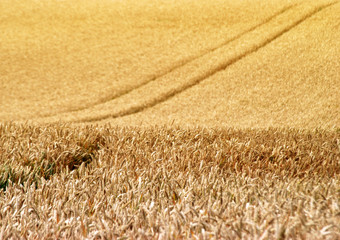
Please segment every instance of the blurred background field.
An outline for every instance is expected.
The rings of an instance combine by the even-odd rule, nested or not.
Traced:
[[[0,48],[0,121],[15,121],[30,120],[42,122],[69,121],[74,122],[99,121],[131,125],[166,124],[243,127],[289,126],[306,128],[339,126],[339,70],[339,5],[331,1],[213,1],[135,1],[95,1],[13,1],[5,0],[0,3],[0,25],[1,29]]]

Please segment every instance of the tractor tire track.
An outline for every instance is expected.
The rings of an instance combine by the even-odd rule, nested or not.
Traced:
[[[138,113],[155,106],[196,85],[219,72],[224,70],[229,66],[264,47],[319,12],[337,3],[329,1],[322,5],[318,4],[300,5],[292,11],[287,10],[273,18],[265,24],[257,27],[236,39],[221,47],[215,50],[172,71],[152,83],[146,84],[142,87],[133,90],[128,94],[111,102],[105,103],[99,107],[108,106],[110,110],[95,113],[101,108],[87,109],[86,113],[81,115],[65,116],[61,116],[59,120],[65,120],[69,122],[91,122],[98,121],[110,118],[116,118]],[[246,42],[251,42],[251,44],[243,44]]]
[[[188,58],[182,60],[178,62],[162,73],[158,75],[153,77],[150,79],[143,82],[132,88],[130,88],[112,95],[104,97],[98,100],[86,105],[82,107],[76,107],[72,109],[59,112],[58,114],[65,113],[70,113],[84,110],[113,100],[128,94],[137,89],[141,88],[150,83],[180,68],[189,63],[206,55],[238,39],[244,35],[269,22],[276,17],[281,14],[287,11],[298,4],[293,4],[288,6],[287,6],[277,12],[273,15],[267,18],[263,21],[240,33],[236,35],[224,42],[212,48],[205,50],[198,55]],[[48,117],[54,115],[46,115],[42,117]]]
[[[210,71],[203,74],[199,77],[194,79],[190,82],[188,82],[179,88],[169,90],[166,94],[157,97],[146,103],[142,104],[139,106],[134,106],[124,111],[113,114],[108,114],[104,116],[89,118],[91,119],[86,119],[86,122],[89,122],[101,120],[109,118],[115,118],[125,116],[143,111],[156,105],[161,103],[190,88],[198,84],[204,80],[215,74],[220,71],[223,71],[224,69],[242,59],[250,54],[255,52],[264,47],[273,41],[289,31],[322,10],[335,4],[337,2],[333,2],[322,6],[318,6],[312,11],[301,18],[295,21],[282,29],[272,36],[266,39],[266,40],[255,45],[241,54],[227,61],[222,64],[218,65]]]
[[[246,34],[267,23],[273,19],[277,16],[287,11],[297,5],[295,4],[286,7],[282,9],[273,15],[266,19],[260,23],[242,32],[231,38],[219,45],[212,48],[206,50],[202,53],[196,56],[186,59],[185,59],[178,64],[178,63],[173,66],[164,72],[140,84],[133,88],[129,89],[126,90],[114,95],[105,98],[92,104],[92,105],[76,110],[81,110],[113,100],[120,97],[128,94],[135,90],[144,86],[168,74],[177,69],[181,68],[182,66],[191,62],[226,45],[236,40],[245,34]]]

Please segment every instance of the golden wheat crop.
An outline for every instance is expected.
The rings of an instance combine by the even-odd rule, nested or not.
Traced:
[[[0,149],[1,177],[0,212],[1,240],[10,237],[14,239],[56,238],[65,239],[120,239],[133,238],[178,239],[182,238],[221,239],[340,239],[340,132],[317,130],[313,131],[287,129],[249,130],[235,130],[231,129],[217,130],[197,128],[185,130],[181,128],[128,128],[105,126],[75,128],[67,125],[33,126],[10,124],[1,124],[0,129]]]
[[[114,0],[57,2],[52,0],[37,2],[32,0],[22,1],[0,1],[0,26],[2,33],[0,40],[0,121],[27,120],[46,122],[88,122],[99,121],[131,125],[168,124],[174,122],[178,125],[206,125],[233,127],[278,127],[282,126],[310,128],[320,127],[324,128],[339,127],[339,72],[340,4],[336,1],[327,0],[309,1],[278,0],[270,1],[251,0],[243,1],[210,1],[206,0],[166,1],[118,1]]]
[[[217,1],[213,3],[207,0],[199,1],[162,1],[158,3],[149,0],[137,1],[114,1],[108,0],[94,1],[83,1],[75,0],[62,2],[49,0],[39,2],[30,0],[24,2],[20,1],[5,0],[0,2],[1,28],[0,48],[1,74],[0,83],[1,104],[0,117],[8,120],[33,118],[84,109],[119,96],[186,62],[206,52],[251,26],[255,25],[287,5],[291,1],[285,1],[280,5],[258,1],[240,3]],[[242,12],[237,11],[242,8]]]
[[[336,0],[214,0],[123,0],[70,0],[66,1],[44,0],[0,0],[0,239],[328,239],[340,239],[340,2]]]

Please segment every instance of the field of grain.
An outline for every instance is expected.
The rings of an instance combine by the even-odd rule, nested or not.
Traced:
[[[0,0],[0,239],[340,239],[340,2],[333,0],[241,0],[171,0],[71,0],[67,1],[45,0]]]
[[[339,48],[340,30],[340,4],[336,1],[323,0],[313,1],[262,1],[258,0],[230,1],[187,0],[183,1],[119,1],[115,0],[58,2],[51,0],[36,2],[32,0],[20,1],[3,0],[0,4],[0,27],[2,31],[0,49],[1,72],[0,85],[0,118],[4,121],[23,121],[32,120],[36,122],[92,122],[97,121],[131,125],[169,124],[174,122],[178,125],[206,125],[244,128],[251,127],[274,127],[331,128],[339,125],[340,103],[339,89],[340,67]]]
[[[0,161],[1,165],[0,220],[1,227],[0,238],[4,239],[8,237],[34,239],[64,238],[89,239],[151,239],[182,239],[336,239],[340,239],[340,132],[316,131],[303,131],[284,129],[252,130],[247,131],[230,129],[218,130],[196,128],[184,130],[180,128],[155,127],[148,129],[115,127],[109,126],[75,128],[67,125],[36,127],[12,124],[0,126]]]

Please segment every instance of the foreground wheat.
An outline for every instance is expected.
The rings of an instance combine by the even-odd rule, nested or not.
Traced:
[[[301,131],[285,129],[253,130],[235,130],[171,129],[155,128],[143,129],[131,128],[91,127],[75,128],[63,125],[36,127],[3,123],[0,127],[0,139],[1,189],[0,196],[0,239],[125,239],[129,238],[152,239],[222,239],[340,239],[340,131]]]

